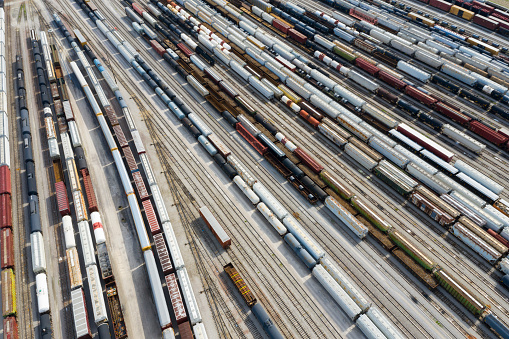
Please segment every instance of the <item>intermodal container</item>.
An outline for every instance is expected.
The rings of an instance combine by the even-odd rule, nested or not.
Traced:
[[[324,167],[309,156],[306,152],[299,148],[297,148],[294,152],[301,162],[311,169],[314,173],[318,174],[322,171]]]
[[[188,318],[185,308],[180,290],[177,281],[175,274],[170,274],[165,276],[165,279],[171,302],[176,320],[179,325],[183,324]],[[192,333],[191,336],[192,339]]]
[[[68,215],[70,214],[70,210],[67,192],[65,185],[63,181],[60,181],[55,183],[55,187],[57,203],[58,209],[62,217],[63,216]]]
[[[167,247],[164,238],[163,234],[160,233],[153,236],[155,245],[162,271],[164,275],[170,274],[173,270],[173,268]]]
[[[11,227],[12,225],[12,211],[11,196],[6,194],[2,195],[0,195],[0,228]]]

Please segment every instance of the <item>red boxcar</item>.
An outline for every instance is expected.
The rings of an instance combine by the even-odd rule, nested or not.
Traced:
[[[289,36],[296,41],[302,44],[305,44],[307,40],[307,36],[299,32],[292,28],[293,29],[289,29],[288,32]]]
[[[493,10],[492,15],[501,19],[504,21],[505,21],[509,22],[509,13],[502,11],[498,9],[494,9],[494,12]]]
[[[451,7],[452,7],[452,4],[445,1],[439,0],[430,0],[429,3],[429,5],[440,9],[444,11],[449,12]]]
[[[179,326],[178,327],[181,339],[194,339],[191,328],[190,323],[186,321],[185,323],[179,324]]]
[[[55,187],[57,203],[58,209],[61,216],[69,215],[70,213],[69,202],[66,187],[63,181],[60,181],[55,183]]]
[[[478,14],[476,14],[473,19],[473,22],[477,24],[487,28],[491,30],[493,30],[497,29],[499,25],[498,21],[488,18]]]
[[[153,49],[162,57],[166,52],[164,48],[155,40],[150,40],[150,43]]]
[[[15,317],[11,316],[6,318],[5,317],[3,324],[3,330],[4,334],[3,338],[6,339],[18,339],[18,330],[17,321]]]
[[[138,168],[138,166],[135,160],[132,152],[129,146],[122,148],[126,161],[131,172],[137,170]]]
[[[133,171],[132,174],[139,196],[140,200],[145,200],[149,198],[149,194],[147,190],[141,174],[139,171]]]
[[[189,57],[195,53],[188,47],[188,46],[183,43],[178,43],[177,46],[187,57]]]
[[[365,13],[367,12],[357,10],[356,8],[352,8],[349,12],[349,15],[354,17],[358,19],[363,21],[367,21],[367,22],[375,25],[377,24],[377,20],[375,16]]]
[[[173,268],[169,254],[164,238],[163,234],[160,233],[153,236],[156,249],[161,267],[162,271],[164,275],[170,274],[173,270]]]
[[[451,108],[441,102],[439,102],[435,104],[435,110],[455,121],[465,126],[468,126],[468,123],[473,119],[458,111]]]
[[[128,146],[128,143],[124,134],[121,126],[119,125],[115,125],[114,127],[113,125],[113,130],[117,139],[118,142],[121,148]]]
[[[506,21],[498,17],[492,15],[488,17],[489,19],[498,23],[498,27],[501,28],[509,29],[509,22]]]
[[[446,162],[450,162],[454,156],[454,153],[450,151],[441,145],[432,140],[421,133],[403,123],[397,126],[397,131],[403,134],[432,153],[439,157]]]
[[[274,19],[272,23],[273,26],[280,31],[286,34],[287,34],[289,29],[291,29],[291,26],[283,22],[278,19]]]
[[[188,318],[185,309],[181,294],[177,282],[175,274],[170,274],[165,276],[166,283],[169,293],[176,320],[179,325],[184,323]],[[182,338],[182,331],[181,336]],[[192,339],[192,333],[191,336]],[[179,328],[180,330],[180,325]]]
[[[11,227],[12,227],[12,210],[11,199],[10,195],[6,194],[2,195],[0,195],[0,228]]]
[[[496,145],[501,146],[505,144],[509,139],[509,138],[506,137],[498,133],[494,130],[487,126],[477,121],[471,121],[469,128],[470,130]]]
[[[81,170],[81,174],[82,174],[85,191],[90,212],[97,212],[98,210],[97,201],[95,193],[88,170],[87,168]]]
[[[135,11],[136,11],[141,17],[144,11],[145,13],[145,11],[139,4],[135,3],[133,3],[132,6]]]
[[[406,94],[415,99],[428,106],[430,106],[436,103],[437,101],[436,99],[428,95],[423,92],[412,86],[407,86],[404,91]]]
[[[12,228],[5,228],[0,230],[0,240],[1,252],[0,265],[2,269],[14,267],[14,255],[13,250],[14,252],[13,241],[14,241],[13,237]]]
[[[160,233],[161,231],[160,225],[158,221],[152,204],[150,200],[144,200],[146,201],[142,201],[142,203],[148,222],[152,235]]]
[[[245,128],[241,123],[237,123],[236,125],[236,129],[243,138],[260,154],[263,155],[268,151],[268,148],[262,144],[248,131]]]
[[[374,65],[373,65],[362,58],[359,57],[355,59],[355,63],[356,65],[370,74],[376,76],[380,71],[380,69]]]
[[[10,171],[9,166],[5,165],[0,167],[0,194],[11,194],[11,182]]]
[[[294,153],[299,159],[304,164],[308,167],[315,173],[317,174],[321,172],[324,168],[321,164],[318,163],[307,154],[306,152],[299,148],[297,148],[294,152]]]
[[[304,110],[301,110],[299,114],[304,119],[316,129],[320,123],[319,121],[312,117],[309,113]]]
[[[484,10],[488,13],[492,13],[495,8],[484,3],[479,2],[474,0],[473,3],[472,1],[473,6],[480,6],[478,7]]]
[[[405,82],[384,71],[380,70],[378,73],[378,78],[390,85],[394,88],[399,90],[404,89],[407,85]]]

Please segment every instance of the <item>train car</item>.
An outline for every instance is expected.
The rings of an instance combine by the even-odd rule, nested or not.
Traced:
[[[242,297],[248,306],[250,307],[254,306],[257,302],[257,300],[249,288],[232,263],[229,263],[223,267],[225,271],[236,286],[237,290],[241,293]]]
[[[231,244],[231,240],[230,238],[210,211],[207,206],[202,206],[199,210],[200,215],[214,235],[224,249],[227,249]]]

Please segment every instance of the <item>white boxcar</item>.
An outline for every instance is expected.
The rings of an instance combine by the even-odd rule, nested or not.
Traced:
[[[89,225],[88,221],[84,221],[78,222],[78,227],[80,235],[81,245],[85,266],[86,267],[96,264],[95,252],[94,245],[92,239]]]
[[[454,167],[467,175],[488,189],[497,194],[499,194],[503,191],[504,187],[477,170],[471,167],[471,166],[460,160],[458,160],[454,163]]]
[[[50,307],[49,306],[49,296],[47,282],[47,277],[45,273],[40,273],[36,275],[36,290],[38,311],[41,315],[42,314],[49,311]]]
[[[348,278],[346,274],[339,268],[326,256],[320,259],[320,264],[343,289],[361,309],[364,312],[370,308],[371,304],[364,297]]]
[[[438,69],[440,69],[444,62],[440,57],[435,54],[432,54],[424,51],[418,50],[415,53],[415,59],[419,60],[432,67]]]
[[[322,266],[323,265],[318,264],[312,269],[313,276],[315,276],[320,283],[333,298],[352,321],[361,313],[361,309],[359,307],[331,276]]]
[[[362,106],[362,111],[368,114],[385,125],[386,126],[390,128],[394,128],[398,125],[398,121],[397,121],[388,114],[384,109],[380,109],[370,104],[366,104]]]
[[[168,249],[169,249],[175,270],[178,270],[184,267],[184,263],[182,255],[171,223],[170,221],[162,223],[162,228],[166,239],[168,243]]]
[[[326,125],[322,123],[318,125],[317,130],[335,144],[341,147],[348,143],[348,141],[333,130],[327,125]]]
[[[76,147],[81,146],[81,140],[77,126],[75,121],[68,121],[69,131],[73,147]]]
[[[349,78],[363,87],[367,89],[372,92],[375,92],[380,86],[376,83],[375,82],[370,80],[362,75],[354,71],[350,71],[348,74],[348,78]]]
[[[190,323],[193,325],[202,321],[200,312],[195,297],[188,274],[185,267],[178,270],[177,273],[178,279],[186,306],[188,313]]]
[[[483,211],[484,211],[495,219],[497,220],[505,226],[503,227],[505,227],[509,226],[509,217],[508,217],[504,214],[494,207],[490,205],[486,205],[483,209]]]
[[[30,236],[31,246],[32,258],[32,262],[33,270],[34,274],[44,273],[46,270],[46,265],[45,250],[43,237],[41,232],[33,232]]]
[[[340,220],[356,235],[361,239],[365,238],[369,231],[367,227],[363,224],[359,222],[357,218],[356,218],[332,197],[328,196],[325,200],[325,206]]]

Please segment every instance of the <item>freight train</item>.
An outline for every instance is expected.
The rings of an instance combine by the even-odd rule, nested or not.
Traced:
[[[317,249],[315,247],[310,244],[308,244],[311,251],[310,253]],[[460,289],[462,287],[459,287],[454,281],[454,285],[452,288],[456,289]],[[290,225],[289,227],[291,227],[293,222],[287,221],[287,226]],[[273,199],[268,199],[268,203],[270,204],[274,202]],[[276,207],[275,208],[276,211],[282,211]],[[310,161],[311,167],[314,167],[314,163],[313,165]],[[256,188],[256,190],[262,189],[260,188]],[[259,191],[261,195],[262,193],[263,195],[262,191]],[[444,281],[449,281],[446,279],[444,279]],[[231,154],[230,156],[227,158],[231,158]],[[463,296],[464,299],[467,296]],[[446,286],[450,286],[450,283],[449,285]],[[461,298],[461,297],[462,296],[458,297]],[[312,160],[311,158],[310,160]],[[237,123],[238,125],[238,122]],[[318,167],[319,169],[319,166]]]

